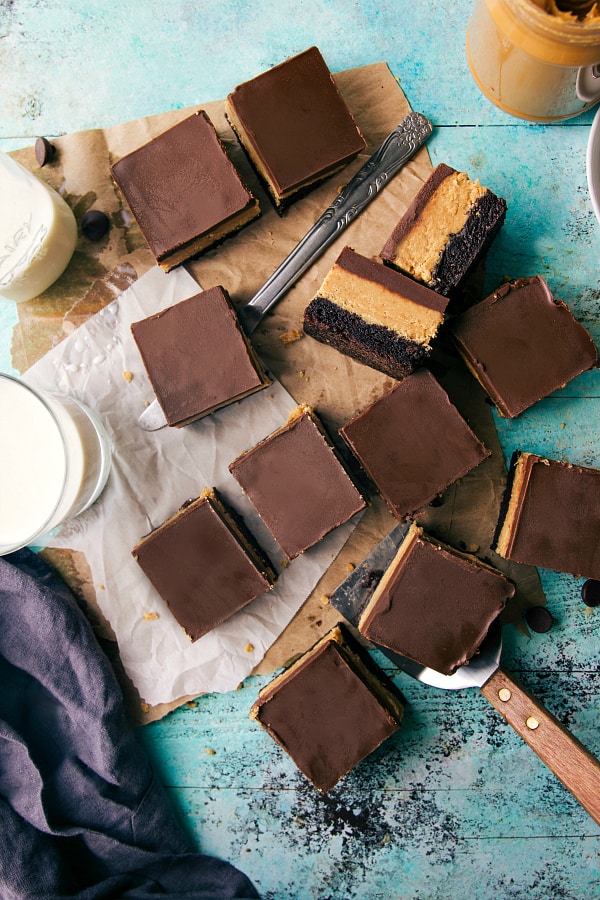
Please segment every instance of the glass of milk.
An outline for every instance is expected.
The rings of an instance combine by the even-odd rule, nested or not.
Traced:
[[[100,495],[108,478],[111,462],[110,442],[105,429],[95,413],[75,398],[34,389],[19,379],[0,373],[0,556],[29,545],[43,545],[43,537],[65,522],[86,510]]]
[[[77,224],[72,210],[59,194],[9,156],[0,151],[0,299],[19,302],[37,297],[55,282],[63,272],[71,259],[77,239]]]

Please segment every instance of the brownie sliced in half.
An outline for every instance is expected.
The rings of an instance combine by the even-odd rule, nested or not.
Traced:
[[[600,579],[600,469],[545,458],[533,453],[517,451],[512,459],[506,494],[495,538],[494,548],[499,555],[510,560],[592,579]]]
[[[183,505],[177,512],[149,534],[142,538],[133,549],[132,554],[176,619],[192,641],[196,641],[236,613],[252,601],[271,589],[276,577],[270,562],[236,515],[224,505],[214,490],[207,489],[199,498]]]
[[[443,321],[447,300],[428,288],[398,272],[345,247],[327,275],[317,294],[304,311],[304,332],[369,366],[397,378],[410,374],[431,356],[432,343]]]
[[[390,235],[380,254],[383,261],[446,296],[453,296],[466,277],[483,257],[504,222],[507,209],[506,202],[477,181],[472,181],[466,173],[457,171],[442,162],[436,167]]]
[[[314,545],[329,533],[365,507],[366,503],[350,477],[317,416],[310,407],[302,406],[296,409],[284,425],[231,463],[229,469],[271,533],[288,558],[296,557]]]
[[[410,518],[425,507],[455,481],[465,475],[490,455],[490,451],[484,446],[452,403],[444,389],[428,370],[422,369],[406,378],[390,391],[379,398],[342,426],[340,433],[385,501],[392,514],[402,521]]]
[[[471,555],[459,552],[428,535],[414,522],[408,530],[394,558],[385,571],[359,621],[359,631],[371,641],[448,676],[475,655],[494,621],[515,592],[515,585],[500,572]]]
[[[228,294],[222,286],[216,286],[177,303],[158,313],[132,324],[131,330],[157,399],[170,426],[183,426],[260,390],[271,383],[240,324]]]
[[[215,245],[260,215],[260,205],[243,183],[208,115],[202,109],[115,162],[111,168],[113,178],[120,189],[157,263],[166,271]]]
[[[463,313],[452,323],[451,333],[461,355],[503,417],[513,418],[580,374],[598,365],[598,352],[590,336],[563,302],[554,298],[545,280],[540,275],[504,284],[492,294]]]
[[[337,625],[287,669],[261,690],[249,713],[290,756],[298,768],[321,793],[325,794],[362,761],[400,728],[404,710],[404,700],[397,688],[344,626]]]
[[[346,165],[364,149],[366,144],[318,48],[312,47],[235,88],[225,101],[226,115],[253,165],[264,182],[279,212],[300,196]]]

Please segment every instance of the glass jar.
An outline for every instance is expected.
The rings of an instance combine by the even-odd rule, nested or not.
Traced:
[[[567,15],[543,0],[476,0],[467,30],[466,52],[471,73],[480,90],[496,105],[509,114],[532,121],[549,122],[576,116],[600,101],[600,17],[578,20],[574,15]]]
[[[0,152],[0,299],[19,302],[37,297],[55,282],[63,272],[71,259],[77,241],[77,224],[72,210],[59,194],[5,153]]]

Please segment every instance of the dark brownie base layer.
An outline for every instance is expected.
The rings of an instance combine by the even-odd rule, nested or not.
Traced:
[[[455,298],[462,282],[471,273],[478,262],[485,254],[504,222],[507,207],[505,201],[488,191],[475,204],[463,229],[455,235],[451,235],[445,248],[434,270],[432,288],[446,296]]]
[[[431,349],[416,342],[407,340],[384,326],[368,324],[357,314],[342,309],[332,302],[317,295],[305,309],[304,322],[304,330],[308,335],[369,366],[395,378],[403,378],[425,363],[431,354]]]

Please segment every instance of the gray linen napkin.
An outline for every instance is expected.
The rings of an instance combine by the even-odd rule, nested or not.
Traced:
[[[192,851],[125,713],[121,692],[111,667],[88,622],[66,585],[32,551],[24,550],[0,559],[0,896],[5,900],[42,900],[132,898],[139,900],[161,896],[184,898],[255,898],[259,896],[247,878],[230,864]]]

